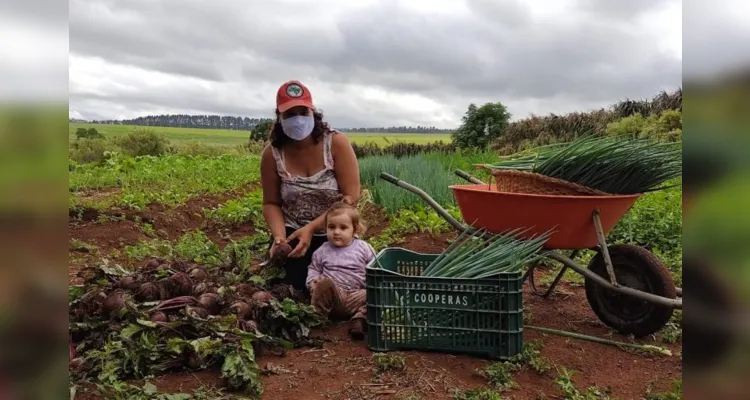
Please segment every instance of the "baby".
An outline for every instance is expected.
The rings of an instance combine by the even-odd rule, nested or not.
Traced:
[[[308,272],[307,285],[311,292],[312,304],[318,312],[329,318],[351,318],[349,333],[353,339],[362,340],[365,335],[366,305],[365,267],[375,256],[375,251],[371,245],[355,236],[356,231],[361,227],[357,210],[342,200],[334,204],[326,214],[326,232],[328,241],[322,245],[313,253]]]

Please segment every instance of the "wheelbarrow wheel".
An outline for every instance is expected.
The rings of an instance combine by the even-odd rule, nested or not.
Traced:
[[[656,304],[610,290],[590,279],[585,279],[586,297],[593,311],[602,322],[622,334],[643,337],[657,332],[668,323],[674,311],[672,308]],[[676,289],[670,272],[657,257],[642,247],[625,244],[608,246],[617,282],[621,285],[668,298],[676,298]],[[598,252],[591,261],[588,269],[604,278],[610,280],[602,252]]]

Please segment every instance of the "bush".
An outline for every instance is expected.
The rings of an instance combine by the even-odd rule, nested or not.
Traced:
[[[274,124],[274,120],[269,119],[261,122],[256,125],[250,132],[249,140],[249,144],[254,142],[256,143],[260,142],[261,143],[266,141],[269,137],[270,132]]]
[[[568,142],[581,135],[588,134],[604,135],[610,124],[633,116],[633,120],[627,120],[626,124],[638,123],[639,118],[645,119],[655,115],[663,115],[667,123],[674,123],[676,115],[681,114],[682,104],[682,90],[678,89],[672,93],[662,92],[650,100],[625,100],[606,108],[585,112],[574,112],[562,115],[552,114],[545,116],[538,116],[534,115],[511,123],[506,130],[492,145],[493,149],[505,155],[518,151],[522,141],[527,140],[525,147],[530,143],[534,146],[560,142]],[[681,140],[681,116],[678,128],[660,129],[658,136],[666,140]],[[625,131],[633,127],[622,127]]]
[[[100,133],[94,128],[84,129],[86,128],[78,128],[76,132],[76,135],[77,139],[105,139],[104,135]]]
[[[657,115],[655,114],[646,118],[639,113],[629,117],[623,118],[608,125],[606,131],[606,135],[624,135],[636,137],[648,137],[665,141],[672,141],[681,140],[682,128],[682,116],[680,111],[676,110],[669,110]]]
[[[261,155],[265,147],[265,143],[259,142],[253,142],[242,146],[242,154],[244,154]]]
[[[169,145],[169,141],[162,135],[158,134],[150,129],[138,128],[126,136],[117,139],[116,144],[122,149],[125,154],[132,156],[143,156],[147,155],[154,156],[160,156],[167,152]]]
[[[101,163],[105,158],[104,153],[113,149],[113,145],[109,140],[96,139],[82,138],[71,143],[69,147],[69,158],[80,164],[91,163]]]
[[[460,148],[486,148],[489,143],[504,135],[509,125],[509,121],[511,116],[506,107],[501,103],[497,102],[495,103],[487,103],[479,107],[474,104],[470,104],[462,120],[462,125],[456,130],[451,135],[454,144]]]

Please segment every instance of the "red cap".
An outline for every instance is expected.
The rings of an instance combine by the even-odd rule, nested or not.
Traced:
[[[278,89],[276,104],[279,112],[284,112],[294,107],[303,106],[315,110],[310,92],[307,87],[297,80],[293,80],[285,83]]]

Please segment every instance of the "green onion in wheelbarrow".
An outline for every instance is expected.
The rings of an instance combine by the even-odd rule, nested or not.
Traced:
[[[661,184],[682,175],[682,156],[681,143],[669,143],[659,142],[649,138],[636,138],[624,136],[601,137],[593,136],[585,136],[568,143],[547,145],[502,158],[497,162],[490,164],[482,164],[481,167],[493,170],[515,170],[532,172],[578,184],[612,194],[628,194],[643,193],[660,189]]]
[[[501,273],[512,273],[522,271],[525,266],[544,257],[545,252],[540,251],[552,232],[546,232],[536,237],[528,239],[518,239],[517,235],[521,229],[498,234],[489,234],[482,230],[467,235],[468,227],[449,247],[426,268],[421,276],[460,278],[483,278]]]

